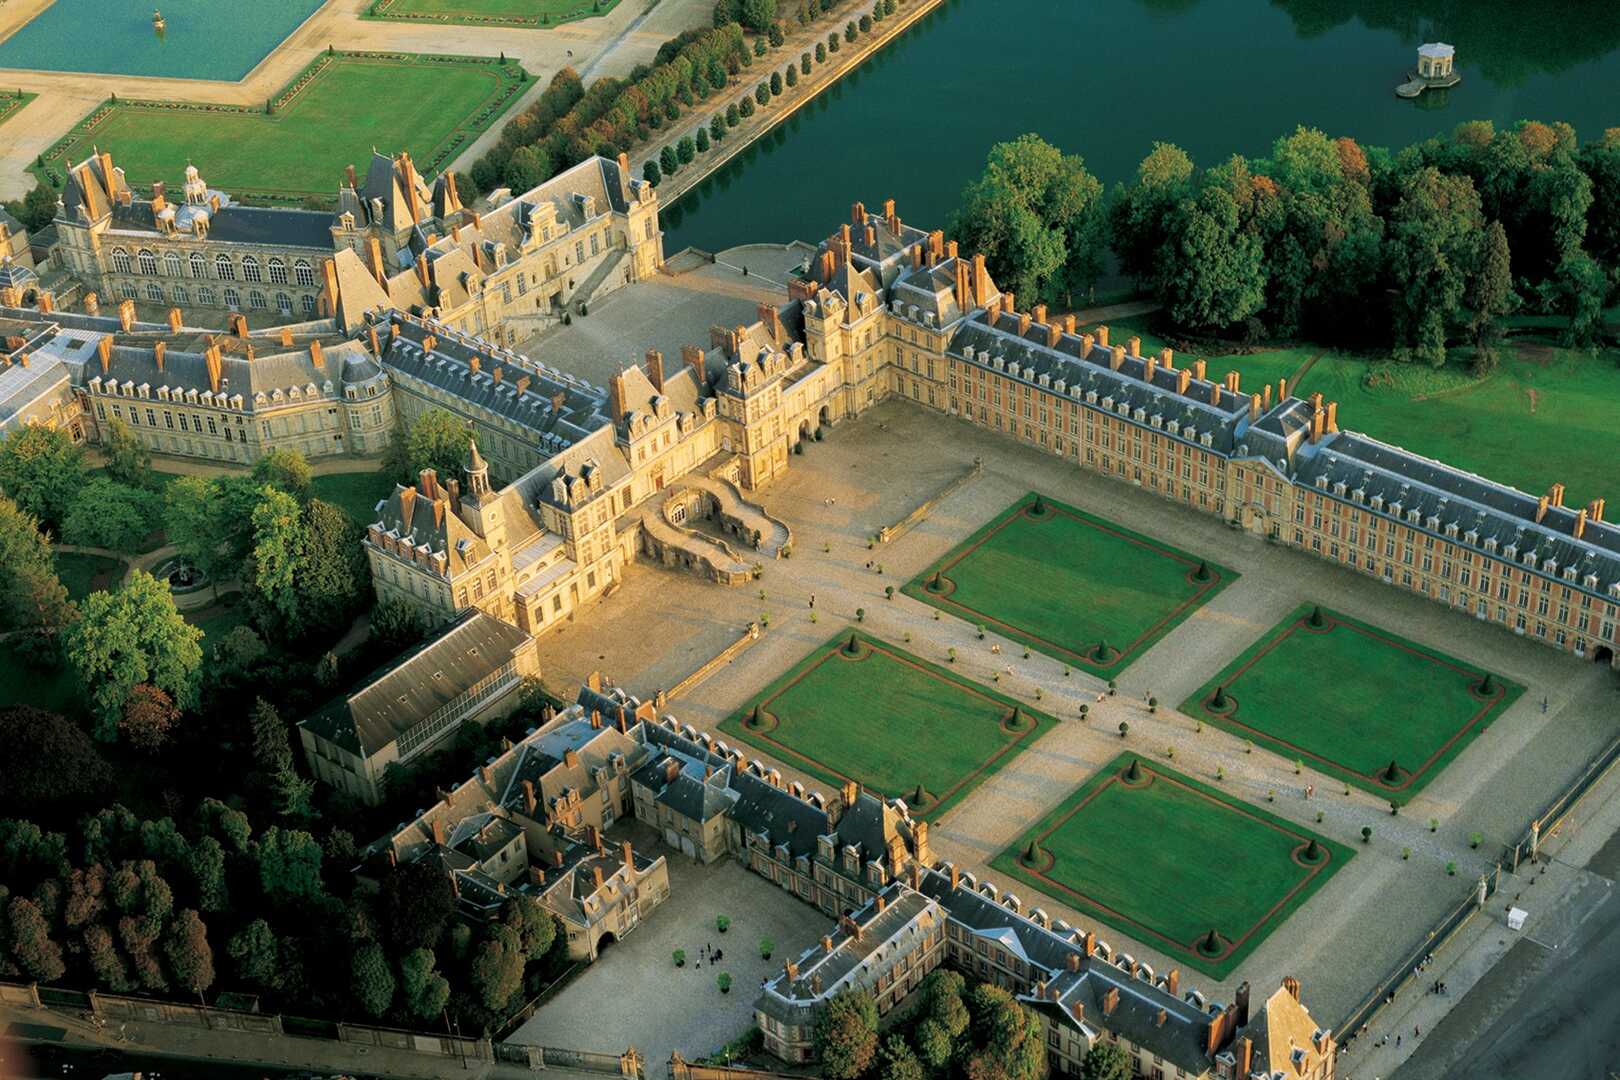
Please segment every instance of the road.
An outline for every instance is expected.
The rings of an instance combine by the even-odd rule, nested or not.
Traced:
[[[1490,1077],[1494,1080],[1610,1080],[1620,1076],[1620,955],[1620,901],[1612,893],[1565,939],[1551,942],[1555,949],[1528,937],[1518,941],[1433,1032],[1420,1049],[1394,1075],[1394,1080],[1447,1080],[1458,1077]],[[1584,869],[1612,883],[1620,874],[1620,829],[1614,829]]]

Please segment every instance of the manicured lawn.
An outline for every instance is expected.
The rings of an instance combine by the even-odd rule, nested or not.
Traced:
[[[1235,572],[1033,493],[1020,500],[903,588],[908,595],[1107,678],[1119,671],[1237,576]],[[1105,641],[1109,650],[1100,657],[1095,650]],[[1039,498],[1045,512],[1034,513]]]
[[[1399,804],[1409,800],[1524,691],[1522,687],[1492,673],[1493,692],[1483,697],[1478,690],[1485,674],[1482,670],[1359,621],[1324,609],[1322,629],[1311,627],[1312,605],[1303,605],[1182,704],[1182,710]],[[1213,700],[1218,686],[1228,704],[1223,707]],[[1384,775],[1392,760],[1398,769],[1393,780]]]
[[[0,124],[12,117],[37,96],[37,94],[13,90],[13,91],[0,92]]]
[[[81,600],[92,592],[109,588],[117,584],[121,580],[126,565],[121,561],[96,555],[62,552],[58,552],[55,557],[57,574],[73,600]]]
[[[1537,495],[1556,481],[1566,484],[1566,505],[1582,506],[1598,496],[1620,506],[1620,421],[1620,354],[1613,349],[1596,356],[1540,342],[1513,339],[1502,348],[1500,366],[1485,382],[1475,383],[1460,364],[1435,373],[1428,369],[1397,367],[1395,385],[1369,386],[1367,376],[1372,367],[1368,361],[1336,354],[1325,355],[1308,371],[1296,393],[1320,392],[1339,403],[1339,425]]]
[[[375,503],[391,494],[395,486],[392,477],[382,473],[344,473],[315,476],[311,484],[311,496],[337,505],[343,509],[363,528],[376,520]]]
[[[15,653],[9,643],[0,642],[0,705],[28,704],[54,712],[67,712],[76,708],[82,703],[77,675],[65,664],[42,670],[26,665]]]
[[[241,602],[241,593],[228,593],[224,598],[229,604],[214,604],[186,615],[186,620],[204,632],[203,645],[205,649],[216,642],[236,626],[248,624],[247,604]]]
[[[456,23],[472,23],[495,21],[547,26],[605,14],[613,9],[619,0],[382,0],[368,7],[366,16],[380,18],[414,18]]]
[[[287,104],[268,116],[262,108],[239,111],[172,108],[156,103],[126,101],[99,108],[45,155],[50,168],[60,176],[64,161],[80,161],[94,144],[112,154],[137,189],[165,179],[177,191],[187,160],[196,162],[206,182],[239,198],[251,194],[296,198],[308,194],[332,198],[349,163],[365,174],[369,146],[390,153],[407,150],[420,170],[430,175],[455,149],[468,144],[522,87],[517,66],[455,57],[390,56],[386,59],[338,54]]]
[[[1292,380],[1304,365],[1323,350],[1310,345],[1259,352],[1206,357],[1206,377],[1220,383],[1229,371],[1238,370],[1242,375],[1240,390],[1246,393],[1260,392],[1267,383],[1275,387],[1279,379]],[[1110,332],[1110,343],[1128,347],[1131,336],[1139,337],[1142,355],[1158,354],[1169,342],[1148,328],[1155,315],[1140,315],[1083,324],[1078,329],[1082,332],[1095,332],[1097,325],[1108,325]],[[1175,366],[1190,368],[1201,356],[1197,353],[1178,350],[1174,358]]]
[[[846,630],[811,653],[771,685],[756,702],[721,724],[721,730],[836,786],[849,778],[886,797],[903,797],[925,818],[936,819],[1022,748],[1034,743],[1055,721],[987,688],[858,631]],[[860,655],[852,658],[844,651],[853,633]],[[916,806],[915,791],[921,784],[926,797]],[[1009,720],[1016,708],[1021,719],[1015,729]],[[756,704],[762,716],[753,720]]]
[[[1124,753],[1112,761],[990,865],[1212,977],[1223,978],[1354,855],[1353,850],[1176,772]],[[1320,851],[1316,863],[1302,861],[1313,837]],[[1214,949],[1200,948],[1211,929],[1219,936]],[[1126,770],[1139,759],[1140,779],[1129,782]],[[1026,857],[1032,839],[1038,846],[1033,865]]]

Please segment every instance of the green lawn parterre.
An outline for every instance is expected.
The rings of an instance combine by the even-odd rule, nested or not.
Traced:
[[[1065,505],[1030,493],[903,587],[907,595],[1106,678],[1113,676],[1238,576],[1235,572]],[[1104,640],[1113,652],[1100,662],[1092,652]],[[1195,580],[1201,564],[1207,571],[1207,580]],[[940,575],[940,592],[931,586],[936,574]],[[1034,513],[1037,498],[1045,512]]]
[[[858,630],[846,629],[811,653],[771,684],[757,700],[719,725],[722,731],[745,741],[785,762],[835,785],[851,779],[886,797],[903,797],[910,803],[919,784],[929,797],[913,810],[933,821],[1023,748],[1033,744],[1055,721],[1007,697]],[[844,650],[853,634],[861,655],[851,658]],[[1017,708],[1023,725],[1011,731],[1006,721]],[[751,721],[756,704],[765,716],[757,728]]]
[[[30,102],[36,98],[38,94],[19,91],[0,93],[0,124],[12,117]]]
[[[1354,850],[1128,751],[1113,760],[992,862],[991,866],[1211,977],[1223,978],[1351,859]],[[1302,860],[1314,837],[1322,856],[1315,864]],[[1213,955],[1199,947],[1212,929],[1219,935]],[[1128,782],[1126,772],[1133,761],[1140,763],[1140,781]],[[1032,839],[1039,846],[1034,866],[1024,859]]]
[[[381,472],[362,473],[338,473],[319,475],[312,478],[310,492],[313,497],[340,506],[362,529],[376,520],[376,503],[392,494],[395,484],[392,476]]]
[[[89,156],[93,144],[112,155],[135,188],[144,189],[161,179],[177,190],[187,161],[196,161],[207,183],[234,196],[294,200],[309,195],[332,197],[342,179],[345,166],[354,163],[363,175],[367,146],[389,153],[408,151],[419,170],[429,176],[493,122],[523,87],[521,67],[487,58],[337,52],[320,57],[278,94],[273,115],[261,108],[129,100],[104,103],[43,155],[51,173],[60,178],[69,164]]]
[[[66,588],[70,598],[76,601],[82,600],[92,592],[116,586],[122,579],[126,564],[120,560],[98,555],[57,551],[55,555],[55,563],[58,577]]]
[[[1488,697],[1478,693],[1485,671],[1370,625],[1324,609],[1322,629],[1311,627],[1312,605],[1302,605],[1185,701],[1181,710],[1401,805],[1414,796],[1523,692],[1523,687],[1492,673],[1493,691]],[[1218,686],[1231,704],[1222,709],[1212,702]],[[1384,774],[1392,760],[1398,767],[1392,782]]]
[[[607,14],[617,5],[618,0],[375,0],[366,9],[365,18],[385,20],[412,20],[475,25],[489,23],[544,27]]]

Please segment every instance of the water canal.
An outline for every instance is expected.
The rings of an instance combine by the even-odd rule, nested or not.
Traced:
[[[1082,158],[1108,184],[1128,178],[1156,140],[1177,143],[1204,165],[1232,154],[1265,155],[1275,138],[1301,123],[1376,146],[1398,147],[1450,129],[1465,119],[1568,121],[1584,141],[1620,123],[1620,5],[1610,0],[1564,0],[1531,4],[1503,0],[952,0],[664,212],[667,252],[691,245],[713,250],[748,241],[818,239],[844,218],[852,201],[896,198],[902,218],[919,225],[941,226],[993,143],[1032,130]],[[1438,38],[1456,46],[1461,85],[1410,101],[1395,97],[1394,88],[1415,65],[1418,45]]]

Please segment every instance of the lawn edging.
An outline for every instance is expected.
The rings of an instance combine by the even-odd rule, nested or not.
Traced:
[[[1060,722],[1054,717],[953,670],[924,659],[907,650],[850,625],[815,647],[717,726],[718,731],[747,742],[757,750],[780,759],[798,769],[836,787],[851,779],[816,759],[766,737],[775,727],[774,723],[762,731],[750,728],[748,720],[757,705],[769,715],[769,703],[832,655],[840,653],[853,635],[861,651],[860,660],[877,650],[885,652],[958,689],[982,696],[1034,720],[1033,726],[1014,733],[1003,726],[1002,733],[1013,737],[1007,747],[1029,747]],[[945,797],[922,808],[911,808],[923,820],[935,821],[957,805],[1006,763],[990,760]],[[909,799],[909,791],[882,791],[865,784],[880,797]]]
[[[1137,751],[1123,751],[1106,764],[990,861],[990,867],[1208,976],[1223,980],[1355,856],[1357,850],[1162,764],[1156,763]],[[1085,896],[1066,897],[1041,875],[1026,868],[1020,855],[1032,841],[1038,843],[1057,828],[1100,788],[1117,779],[1135,758],[1142,770],[1185,786],[1236,813],[1247,815],[1307,843],[1314,838],[1331,857],[1311,865],[1295,858],[1293,863],[1310,873],[1219,957],[1210,957],[1193,944],[1170,943],[1145,923],[1108,910],[1099,902],[1087,903]],[[1211,888],[1224,888],[1222,882],[1211,880]]]

